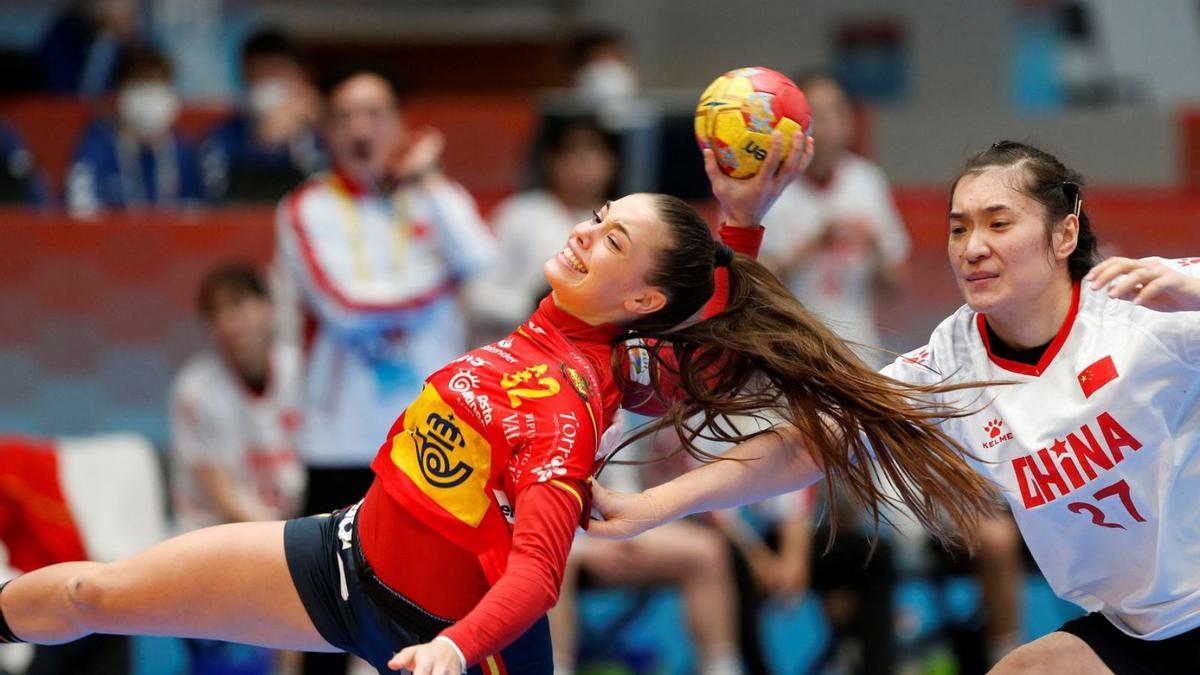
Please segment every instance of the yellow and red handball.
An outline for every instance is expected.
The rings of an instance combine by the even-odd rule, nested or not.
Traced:
[[[783,133],[784,159],[791,150],[791,136],[796,131],[809,132],[812,116],[807,100],[795,83],[777,71],[761,67],[746,67],[730,71],[718,77],[704,91],[695,111],[695,133],[700,147],[712,149],[719,167],[726,174],[736,178],[749,178],[756,174],[766,157],[771,145],[772,133],[777,130]]]

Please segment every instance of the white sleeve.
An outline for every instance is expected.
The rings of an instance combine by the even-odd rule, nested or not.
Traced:
[[[485,222],[481,218],[474,200],[463,187],[447,179],[443,179],[422,190],[432,212],[435,229],[447,260],[458,277],[470,277],[487,269],[497,258],[497,248],[495,238]]]
[[[1137,324],[1150,332],[1186,363],[1194,367],[1200,367],[1200,311],[1163,312],[1140,308]],[[1151,258],[1176,270],[1190,277],[1200,277],[1200,257],[1171,259]]]

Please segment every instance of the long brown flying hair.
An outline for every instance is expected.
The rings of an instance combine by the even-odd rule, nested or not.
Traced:
[[[993,510],[998,502],[991,483],[966,462],[967,451],[938,426],[942,420],[972,413],[936,403],[937,396],[972,387],[977,383],[914,385],[887,378],[866,365],[841,339],[811,315],[767,269],[747,256],[735,255],[729,266],[729,298],[725,310],[711,318],[677,328],[712,295],[715,243],[704,220],[682,200],[658,195],[659,216],[671,227],[674,245],[662,253],[657,268],[647,281],[663,289],[669,300],[667,308],[629,326],[639,339],[628,348],[644,348],[650,353],[653,391],[674,391],[667,414],[638,431],[626,444],[663,429],[673,428],[687,452],[701,461],[720,459],[696,446],[698,438],[738,444],[766,431],[740,431],[729,418],[781,419],[797,427],[806,439],[808,449],[823,468],[828,492],[845,494],[863,505],[878,526],[882,506],[893,501],[883,481],[889,481],[920,523],[942,542],[963,538],[969,543],[979,516]],[[836,499],[830,498],[832,521],[836,527]]]

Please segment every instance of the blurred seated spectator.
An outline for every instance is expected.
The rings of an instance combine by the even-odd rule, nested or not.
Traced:
[[[476,339],[486,341],[505,334],[524,320],[549,289],[543,270],[544,263],[554,256],[577,224],[590,220],[607,199],[612,197],[617,169],[617,140],[590,117],[548,118],[538,158],[538,187],[511,196],[496,207],[491,220],[502,251],[493,267],[469,286],[468,295],[478,325]]]
[[[173,129],[180,107],[180,100],[172,85],[172,68],[159,52],[140,47],[122,61],[118,72],[115,116],[111,119],[99,119],[90,124],[77,147],[67,178],[66,200],[69,212],[76,217],[88,217],[107,209],[131,209],[178,206],[182,203],[200,200],[203,192],[195,153]]]
[[[558,603],[549,613],[556,675],[573,675],[582,652],[599,652],[606,658],[612,655],[612,644],[578,646],[578,594],[581,589],[591,587],[613,587],[639,589],[674,587],[681,595],[686,625],[697,651],[691,672],[701,675],[737,675],[742,672],[738,653],[736,593],[730,557],[721,533],[695,520],[679,520],[643,533],[629,540],[615,541],[578,536],[571,549]],[[618,490],[636,492],[643,489],[643,466],[610,464],[603,470],[604,482]],[[638,459],[639,442],[617,455],[623,460]]]
[[[87,97],[93,97],[109,92],[114,86],[118,65],[138,41],[139,17],[137,0],[74,0],[54,21],[39,46],[38,55],[42,67],[45,89],[51,92],[77,94]]]
[[[260,274],[251,266],[235,263],[214,268],[201,280],[197,306],[212,335],[212,348],[190,358],[176,377],[171,396],[172,493],[178,527],[188,530],[224,523],[261,520],[280,520],[298,516],[306,472],[296,451],[295,438],[300,419],[300,350],[274,338],[272,305]],[[236,673],[240,675],[268,675],[276,665],[276,652],[263,648],[209,640],[186,640],[193,673]]]
[[[0,204],[28,204],[38,206],[46,206],[50,201],[45,177],[36,164],[33,156],[16,130],[7,124],[0,122]]]
[[[301,419],[300,354],[296,346],[274,339],[272,304],[259,273],[249,265],[231,264],[212,269],[202,281],[198,295],[198,308],[212,335],[213,347],[190,358],[176,377],[171,399],[172,490],[178,524],[186,530],[229,522],[284,519],[298,515],[305,472],[296,450],[295,435]]]
[[[251,36],[243,47],[241,59],[242,73],[247,88],[240,109],[214,129],[200,147],[201,166],[209,199],[235,201],[276,201],[310,175],[327,168],[328,161],[319,141],[317,126],[321,113],[320,96],[308,78],[297,48],[285,35],[273,30],[264,30]]]

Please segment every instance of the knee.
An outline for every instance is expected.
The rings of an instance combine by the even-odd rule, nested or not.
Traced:
[[[1099,665],[1098,660],[1093,664],[1094,657],[1083,643],[1071,636],[1056,632],[1020,647],[1008,654],[990,671],[988,675],[1061,675],[1065,673],[1104,672],[1103,666],[1099,671],[1089,666]]]
[[[106,582],[101,565],[73,576],[66,581],[65,595],[81,628],[93,628],[99,618],[104,616],[111,609],[113,596],[111,585]]]

